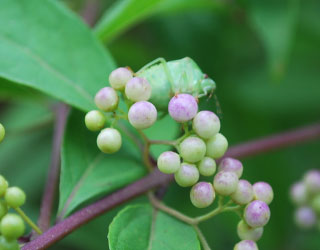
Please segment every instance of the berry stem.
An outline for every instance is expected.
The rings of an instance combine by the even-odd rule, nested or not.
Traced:
[[[150,158],[150,142],[148,138],[141,130],[137,130],[138,132],[141,136],[144,142],[143,150],[142,155],[143,161],[145,166],[149,172],[152,172],[153,170],[153,165]]]
[[[16,207],[18,208],[14,208],[19,215],[24,219],[27,224],[29,224],[32,229],[40,235],[42,234],[42,232],[40,228],[34,223],[33,222],[22,210],[20,207]]]
[[[207,242],[207,241],[199,227],[197,225],[193,225],[193,227],[195,230],[201,243],[204,250],[211,250],[211,249],[208,243]]]
[[[176,141],[164,140],[151,140],[148,142],[152,145],[153,144],[157,144],[168,145],[175,146],[177,145]]]

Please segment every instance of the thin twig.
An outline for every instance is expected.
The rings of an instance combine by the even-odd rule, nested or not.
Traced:
[[[88,206],[80,210],[53,227],[36,239],[25,245],[22,249],[25,250],[35,250],[47,248],[81,226],[100,215],[125,202],[147,192],[147,191],[155,188],[173,180],[173,176],[164,174],[157,169],[156,169],[147,176],[131,184]],[[259,152],[267,152],[271,150],[315,139],[320,137],[320,123],[312,126],[308,126],[297,130],[276,135],[248,143],[243,144],[230,148],[227,154],[230,157],[234,157],[241,158],[253,154],[257,154],[257,148],[261,148]]]
[[[204,250],[211,250],[210,246],[209,245],[206,240],[206,239],[200,229],[197,225],[195,225],[193,226],[196,232],[201,243]]]

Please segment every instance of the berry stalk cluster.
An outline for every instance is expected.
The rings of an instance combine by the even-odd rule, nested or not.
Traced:
[[[316,169],[312,169],[305,173],[301,181],[299,181],[293,184],[290,191],[290,196],[292,201],[295,205],[297,207],[294,215],[294,219],[297,226],[303,229],[310,229],[316,227],[320,230],[320,170]]]

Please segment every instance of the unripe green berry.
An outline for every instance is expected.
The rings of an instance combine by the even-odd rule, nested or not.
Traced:
[[[204,208],[210,206],[213,202],[215,198],[215,192],[211,183],[205,182],[199,182],[193,186],[190,192],[190,197],[192,204],[196,207],[200,208]]]
[[[93,110],[89,112],[88,112],[85,117],[85,124],[88,129],[92,131],[97,131],[101,130],[104,126],[106,121],[106,119],[103,113],[97,110]]]
[[[128,118],[130,123],[134,128],[139,129],[145,129],[150,127],[156,122],[157,118],[157,111],[155,107],[152,103],[145,101],[139,101],[141,102],[137,102],[130,107],[128,114]]]
[[[311,206],[314,211],[319,214],[320,214],[320,194],[317,195],[312,199]]]
[[[240,242],[235,245],[234,250],[258,250],[257,244],[253,241],[249,240],[244,240]]]
[[[5,136],[5,130],[4,126],[0,123],[0,142],[2,142]]]
[[[7,214],[8,210],[8,208],[7,204],[4,200],[0,200],[0,221],[2,217]]]
[[[160,171],[167,174],[172,174],[176,172],[177,172],[180,167],[181,163],[180,160],[180,156],[176,153],[171,151],[168,151],[164,152],[159,156],[157,161],[157,165]]]
[[[231,196],[232,199],[236,204],[243,205],[247,204],[253,200],[253,188],[251,184],[246,180],[239,180],[238,185],[236,190]]]
[[[121,135],[118,130],[111,128],[104,128],[99,134],[97,138],[97,145],[100,150],[105,153],[113,153],[117,152],[120,148],[122,144],[122,142]]]
[[[220,129],[220,121],[219,119],[213,112],[209,111],[199,111],[193,120],[193,128],[194,130],[201,138],[208,139],[212,137],[218,133]]]
[[[260,200],[266,202],[264,203],[270,204],[272,201],[274,196],[272,188],[268,183],[264,182],[258,182],[253,185],[253,189],[254,197],[256,200]]]
[[[98,108],[106,112],[113,111],[118,107],[119,98],[116,92],[113,88],[109,87],[104,87],[98,91],[95,97],[95,103]]]
[[[222,157],[225,153],[228,147],[228,142],[226,138],[220,133],[217,134],[209,139],[206,144],[207,148],[206,153],[206,155],[215,159]]]
[[[125,93],[128,99],[135,102],[142,101],[147,101],[150,99],[151,95],[151,86],[149,82],[144,78],[139,77],[135,77],[128,81],[125,88]]]
[[[199,171],[201,175],[206,176],[212,176],[216,171],[216,164],[215,160],[209,157],[205,157],[199,162],[198,167]]]
[[[3,197],[4,196],[6,191],[8,187],[8,183],[6,179],[1,175],[0,176],[0,197]]]
[[[180,152],[181,156],[184,160],[188,162],[193,163],[200,161],[205,155],[206,151],[206,146],[203,140],[198,137],[194,136],[190,136],[183,140],[181,144],[180,145]]]
[[[225,196],[230,195],[236,191],[238,184],[238,180],[239,182],[237,175],[233,172],[229,172],[223,171],[218,173],[217,173],[214,178],[213,184],[214,188],[217,193]]]
[[[243,240],[248,240],[257,241],[262,237],[263,231],[263,227],[259,227],[255,228],[250,227],[245,221],[242,220],[238,223],[237,228],[237,233],[240,239]]]
[[[20,250],[19,244],[18,244],[17,240],[7,240],[5,237],[1,236],[0,236],[0,249],[3,250]]]
[[[194,185],[198,180],[199,178],[199,172],[196,166],[192,164],[184,163],[182,163],[180,167],[174,176],[177,183],[179,185],[183,187],[186,187]]]
[[[26,196],[24,192],[24,191],[17,187],[9,187],[6,192],[5,196],[5,200],[8,205],[9,206],[15,208],[22,206],[25,202],[26,200]]]
[[[2,219],[0,225],[1,233],[6,239],[11,240],[16,239],[21,236],[22,236],[25,230],[25,226],[23,221],[21,217],[15,214],[6,214]]]
[[[111,72],[109,76],[109,82],[113,89],[123,91],[128,81],[133,78],[132,74],[132,70],[131,72],[128,68],[123,67],[119,67]]]

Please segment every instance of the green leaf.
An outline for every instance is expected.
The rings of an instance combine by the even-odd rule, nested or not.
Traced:
[[[266,50],[268,63],[272,73],[277,78],[281,78],[285,72],[288,61],[288,57],[290,53],[294,36],[294,34],[298,16],[299,4],[299,0],[287,0],[285,1],[251,1],[251,8],[249,12],[251,18],[252,24],[261,38]]]
[[[96,139],[98,133],[94,133],[87,130],[84,124],[84,114],[73,109],[68,121],[63,143],[61,159],[62,159],[62,166],[60,180],[60,192],[59,209],[60,215],[66,216],[81,204],[100,197],[129,183],[143,176],[145,170],[141,161],[141,154],[137,147],[130,142],[122,133],[123,142],[120,151],[114,154],[104,154],[97,148]]]
[[[114,219],[112,223],[110,224],[108,237],[109,241],[109,248],[112,250],[139,250],[143,249],[154,250],[161,250],[165,249],[170,250],[200,250],[200,245],[196,233],[192,227],[170,216],[163,212],[155,210],[149,205],[135,205],[131,206],[128,206],[121,211]]]
[[[180,11],[188,9],[201,8],[206,9],[214,7],[217,4],[210,0],[196,0],[198,1],[190,0],[118,0],[115,4],[108,9],[96,26],[94,31],[99,38],[107,42],[111,40],[125,30],[151,16],[157,14],[175,11]]]
[[[94,108],[93,97],[98,90],[106,84],[108,74],[114,67],[113,60],[109,54],[96,39],[86,25],[73,13],[57,1],[49,0],[1,0],[0,23],[6,25],[0,25],[0,65],[0,76],[13,82],[34,88],[63,101],[82,110],[89,110]]]

